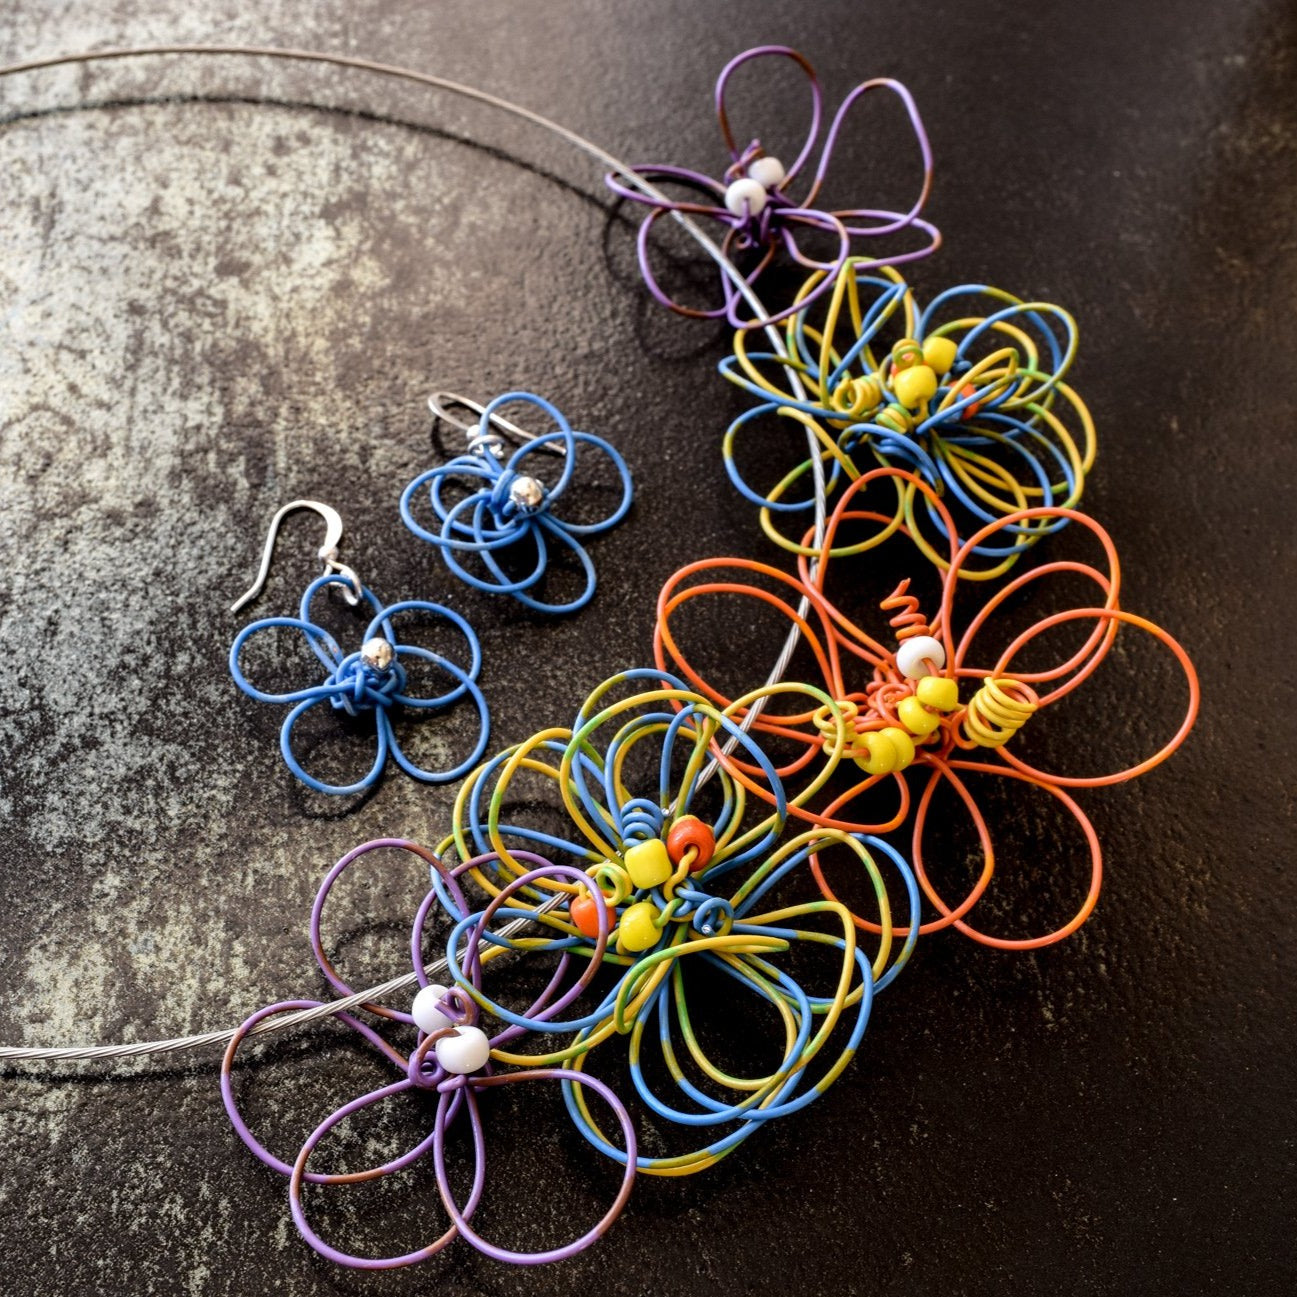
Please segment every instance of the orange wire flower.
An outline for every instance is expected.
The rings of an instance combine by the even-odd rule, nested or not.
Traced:
[[[921,935],[953,927],[983,944],[1006,949],[1033,949],[1056,942],[1080,928],[1097,903],[1102,877],[1102,854],[1096,832],[1069,790],[1124,782],[1157,766],[1181,745],[1195,722],[1199,704],[1198,677],[1184,649],[1168,632],[1119,606],[1120,565],[1108,532],[1086,515],[1058,507],[1025,509],[996,520],[951,548],[936,616],[925,619],[906,579],[880,603],[891,629],[886,643],[861,628],[829,598],[824,589],[836,536],[843,523],[887,521],[858,498],[874,482],[908,483],[926,495],[952,537],[957,534],[941,499],[923,481],[899,468],[882,468],[863,475],[841,496],[827,524],[815,558],[800,557],[796,576],[755,560],[720,558],[691,563],[672,576],[659,596],[655,646],[657,665],[682,675],[692,687],[724,707],[731,702],[692,667],[671,628],[671,616],[692,599],[731,594],[759,600],[789,619],[810,651],[825,688],[847,714],[852,732],[845,747],[828,709],[783,714],[767,708],[752,720],[753,730],[788,742],[793,753],[777,771],[788,785],[831,753],[852,758],[864,776],[820,810],[790,806],[790,812],[816,824],[852,832],[887,833],[911,820],[913,868],[937,916],[920,926]],[[1084,682],[1103,663],[1122,624],[1146,631],[1171,650],[1186,676],[1189,695],[1186,713],[1174,736],[1150,757],[1112,774],[1070,776],[1039,769],[1012,750],[1017,732]],[[968,775],[990,775],[1043,789],[1077,821],[1089,847],[1091,876],[1083,904],[1064,925],[1039,937],[1005,938],[982,932],[967,919],[994,877],[995,851],[987,816],[969,786]],[[961,569],[977,547],[998,531],[1026,520],[1065,517],[1091,532],[1103,547],[1107,566],[1057,559],[1017,575],[992,593],[966,626],[957,629],[954,605]],[[981,847],[982,871],[961,901],[949,902],[929,876],[924,855],[935,795],[943,785],[952,789],[971,817]],[[1018,635],[996,657],[981,657],[984,631],[1007,601],[1034,582],[1062,574],[1079,575],[1097,586],[1097,602],[1044,616]],[[1093,624],[1083,644],[1059,663],[1028,671],[1021,661],[1024,651],[1049,630],[1072,623]],[[867,791],[890,780],[898,793],[895,812],[871,823],[860,822],[857,804]],[[759,769],[718,751],[727,768],[753,792],[769,800]],[[811,866],[826,897],[837,900],[818,859]],[[709,579],[722,572],[743,574],[743,579]],[[774,583],[777,593],[753,582],[755,577]],[[910,778],[921,771],[926,778],[911,790]],[[872,923],[857,917],[859,927],[873,932]]]

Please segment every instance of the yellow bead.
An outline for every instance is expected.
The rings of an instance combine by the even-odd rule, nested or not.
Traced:
[[[897,706],[897,714],[904,725],[913,735],[924,736],[934,731],[940,725],[940,717],[935,713],[927,710],[916,696],[910,695],[900,700]]]
[[[892,745],[896,753],[896,761],[893,769],[902,770],[908,767],[913,761],[915,754],[915,746],[911,737],[906,731],[896,727],[888,727],[879,732],[880,737],[886,738]]]
[[[860,737],[860,743],[867,751],[868,755],[862,758],[857,757],[857,764],[869,775],[880,775],[889,773],[897,768],[898,754],[894,745],[882,732],[875,731],[863,733]]]
[[[932,674],[919,680],[916,685],[916,695],[920,703],[927,707],[944,713],[954,711],[958,705],[958,683],[953,679]]]
[[[916,408],[933,396],[937,389],[937,376],[927,364],[919,364],[897,372],[892,381],[894,392],[901,404],[912,409]]]
[[[926,340],[922,347],[924,362],[940,377],[949,372],[957,356],[957,343],[946,337],[933,337]]]
[[[618,943],[625,950],[635,952],[647,950],[656,944],[662,934],[655,922],[659,912],[652,902],[642,901],[628,907],[621,918],[618,930]]]
[[[627,872],[636,888],[650,888],[659,886],[671,877],[673,868],[666,845],[660,838],[635,844],[625,851],[624,859]]]
[[[860,743],[866,750],[867,756],[857,758],[857,764],[869,775],[883,775],[904,769],[913,761],[915,750],[911,736],[897,727],[887,727],[881,730],[865,732],[860,737]]]

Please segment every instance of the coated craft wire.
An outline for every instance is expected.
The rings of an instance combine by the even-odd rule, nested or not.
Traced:
[[[857,85],[842,102],[828,128],[808,187],[797,198],[792,194],[819,141],[823,112],[823,93],[809,60],[788,46],[765,45],[743,52],[722,68],[714,91],[719,128],[731,161],[721,181],[679,165],[638,165],[633,169],[641,177],[693,196],[676,200],[627,183],[616,171],[605,178],[609,188],[621,198],[650,207],[637,236],[637,252],[643,281],[657,301],[680,314],[696,318],[725,318],[737,330],[761,328],[789,317],[832,286],[859,241],[917,230],[928,240],[919,247],[874,259],[870,265],[897,265],[924,257],[941,245],[938,229],[920,217],[931,187],[932,153],[916,106],[905,86],[889,78],[876,78]],[[918,196],[906,212],[867,208],[827,210],[816,206],[840,131],[849,115],[872,93],[881,89],[895,95],[902,104],[920,154],[923,179]],[[720,249],[730,261],[753,262],[742,278],[752,288],[781,252],[794,263],[821,272],[824,281],[802,299],[774,313],[741,314],[744,298],[733,275],[721,275],[723,305],[701,309],[676,301],[661,285],[652,265],[651,240],[656,224],[664,217],[684,214],[711,222],[723,231]],[[806,78],[812,104],[805,142],[788,165],[768,153],[758,137],[741,148],[731,126],[727,98],[731,79],[740,68],[762,61],[794,67]],[[829,260],[806,253],[797,236],[831,236],[837,254]]]
[[[460,917],[447,957],[454,973],[458,938],[494,917],[536,918],[555,933],[551,938],[514,937],[496,944],[513,951],[560,951],[624,968],[595,1008],[576,1018],[538,1022],[465,985],[483,1011],[532,1032],[574,1034],[568,1044],[542,1054],[500,1055],[503,1062],[569,1063],[580,1070],[604,1043],[628,1034],[631,1080],[642,1101],[661,1118],[692,1128],[738,1125],[687,1154],[640,1159],[641,1172],[678,1176],[707,1168],[771,1119],[801,1110],[827,1089],[861,1042],[873,993],[888,986],[909,958],[913,936],[894,954],[888,888],[877,861],[896,871],[915,915],[920,898],[905,860],[885,842],[832,830],[788,834],[784,798],[770,761],[732,719],[654,670],[623,672],[595,690],[568,731],[548,730],[485,765],[460,794],[454,847],[465,861],[465,875],[497,900],[485,911]],[[690,969],[712,965],[777,1010],[784,1023],[784,1058],[773,1074],[732,1078],[717,1067],[697,1038],[688,1007]],[[856,947],[850,914],[839,902],[815,898],[757,912],[774,890],[801,875],[811,855],[835,845],[848,850],[871,882],[878,907],[879,948],[871,964]],[[699,773],[712,746],[727,729],[772,781],[776,806],[756,819],[745,817],[741,786],[720,772],[720,807],[705,819],[696,813]],[[559,798],[573,831],[567,837],[498,816],[523,774],[538,775]],[[775,957],[799,941],[838,949],[842,962],[834,995],[809,994]],[[545,877],[524,904],[523,880],[536,877],[534,847],[588,862],[581,887]],[[647,1079],[641,1057],[654,1023],[661,1059],[688,1106],[663,1099]],[[620,1157],[592,1119],[579,1093],[568,1088],[569,1106],[582,1131],[603,1153]],[[856,1010],[848,1037],[813,1082],[808,1073],[848,1007]],[[699,1089],[679,1061],[689,1058],[700,1076],[741,1095],[728,1104]],[[652,786],[629,785],[626,770],[635,763],[655,773]],[[818,916],[842,925],[842,935],[800,926]],[[515,898],[508,910],[495,907],[507,888]],[[539,911],[558,896],[568,905]],[[443,905],[452,910],[456,900],[443,891]]]
[[[1029,302],[983,284],[946,289],[921,309],[912,290],[894,270],[852,260],[832,284],[832,292],[809,309],[827,279],[819,271],[798,292],[805,306],[784,325],[787,354],[808,394],[803,400],[790,390],[774,352],[752,350],[743,331],[735,334],[733,354],[721,361],[721,372],[759,401],[731,423],[723,443],[726,470],[737,489],[761,510],[762,528],[774,542],[795,553],[806,552],[801,535],[787,536],[776,519],[805,512],[813,501],[792,496],[807,477],[810,461],[798,463],[764,493],[749,485],[738,463],[740,442],[772,419],[815,438],[830,492],[859,476],[861,453],[886,466],[905,467],[938,492],[963,533],[1034,506],[1076,508],[1097,452],[1093,420],[1078,394],[1064,381],[1077,352],[1077,328],[1069,313],[1049,303]],[[993,579],[1003,574],[1031,545],[1067,524],[1065,514],[1014,524],[973,551],[986,564],[962,569],[965,579]],[[944,524],[927,498],[898,480],[896,523],[904,522],[924,555],[939,567],[946,563]],[[880,533],[834,552],[861,553],[894,533],[891,518]],[[920,524],[916,506],[922,506],[936,540]],[[901,336],[892,344],[882,336],[890,325]],[[943,320],[955,304],[964,313]]]
[[[853,733],[845,751],[865,777],[817,811],[800,801],[789,801],[789,813],[817,826],[880,834],[898,829],[912,817],[911,860],[920,884],[939,917],[919,927],[926,934],[951,926],[982,943],[1008,949],[1031,949],[1060,940],[1082,925],[1097,901],[1102,875],[1102,854],[1092,825],[1068,790],[1126,782],[1160,764],[1182,744],[1196,719],[1200,691],[1193,665],[1179,643],[1160,627],[1119,607],[1120,570],[1115,547],[1105,530],[1083,513],[1058,509],[1030,509],[995,520],[960,544],[941,498],[924,482],[901,469],[883,468],[860,475],[842,494],[828,522],[816,565],[801,554],[797,575],[752,560],[721,558],[689,564],[669,579],[660,595],[655,659],[721,708],[737,706],[692,667],[669,623],[690,600],[733,595],[760,601],[794,624],[817,665],[825,695],[836,700],[838,713],[816,709],[779,713],[768,707],[754,722],[754,731],[800,746],[800,755],[776,770],[781,779],[842,759],[838,714],[847,716]],[[1114,774],[1075,776],[1041,770],[1014,753],[1013,735],[1091,676],[1106,657],[1122,624],[1144,630],[1170,650],[1185,675],[1189,695],[1185,715],[1172,737],[1152,755]],[[965,918],[992,882],[995,854],[988,823],[964,776],[989,775],[1042,789],[1074,817],[1089,847],[1091,870],[1085,901],[1067,924],[1039,937],[1015,940],[982,933]],[[892,632],[891,644],[870,634],[839,610],[824,592],[838,529],[845,522],[884,522],[886,515],[856,499],[872,484],[895,485],[897,478],[926,498],[950,537],[939,608],[930,622],[923,618],[906,582],[879,602]],[[996,589],[962,631],[955,629],[954,600],[962,570],[983,542],[1018,522],[1061,517],[1092,532],[1104,549],[1107,570],[1070,560],[1049,562],[1021,574]],[[926,871],[924,844],[934,794],[943,783],[953,789],[974,825],[985,862],[979,877],[963,901],[951,906]],[[1100,605],[1069,608],[1042,618],[1018,635],[992,662],[973,658],[978,634],[1005,602],[1037,581],[1065,573],[1082,575],[1103,594]],[[1051,629],[1074,622],[1094,624],[1081,648],[1047,669],[1028,671],[1015,664],[1025,648]],[[896,812],[867,825],[845,817],[853,802],[885,780],[897,791]],[[734,779],[768,802],[776,801],[761,768],[729,754],[722,761]],[[756,576],[809,602],[815,616],[804,618],[786,598],[752,582]],[[927,776],[915,805],[907,770]],[[828,896],[833,896],[817,860],[811,866]],[[714,580],[721,573],[742,573],[748,580]],[[995,760],[967,758],[984,750]],[[961,684],[976,686],[960,700]]]
[[[469,429],[469,451],[418,475],[402,492],[399,505],[402,520],[413,534],[437,547],[450,572],[480,591],[509,595],[533,611],[556,614],[575,612],[588,605],[596,589],[595,568],[582,542],[617,525],[629,511],[632,498],[631,474],[621,453],[603,438],[573,429],[565,416],[549,401],[532,393],[517,391],[497,396],[482,409],[480,422]],[[578,472],[578,452],[582,447],[606,457],[615,471],[620,489],[617,503],[603,518],[581,524],[561,517],[556,509]],[[500,437],[489,432],[500,408],[518,404],[528,405],[546,415],[556,425],[552,431],[531,435],[504,461]],[[582,590],[563,601],[539,596],[536,589],[546,576],[550,548],[556,546],[577,558],[582,570]],[[522,576],[511,577],[502,566],[500,556],[523,547],[534,553],[534,562]],[[539,458],[547,452],[562,455],[557,479],[547,484]],[[414,501],[424,495],[436,524],[425,527],[415,515]],[[479,571],[464,565],[475,557]]]
[[[494,1260],[535,1265],[574,1256],[602,1237],[626,1204],[635,1177],[637,1147],[634,1127],[624,1105],[604,1082],[569,1068],[531,1066],[501,1074],[490,1061],[500,1055],[502,1045],[522,1033],[508,1025],[489,1037],[476,1004],[460,987],[480,988],[484,965],[493,951],[483,950],[480,936],[471,937],[464,955],[455,964],[455,987],[435,986],[427,981],[422,956],[425,924],[440,895],[434,887],[416,911],[411,938],[413,974],[421,987],[408,1014],[371,1003],[363,1009],[415,1031],[416,1046],[406,1055],[354,1014],[334,1012],[333,1016],[395,1067],[401,1078],[344,1103],[316,1125],[290,1163],[274,1154],[252,1133],[242,1115],[234,1092],[233,1069],[240,1046],[252,1028],[280,1013],[325,1007],[315,1000],[291,1000],[269,1005],[247,1018],[227,1046],[221,1068],[221,1094],[235,1132],[262,1163],[289,1179],[290,1212],[300,1233],[315,1250],[331,1261],[356,1269],[390,1269],[415,1264],[439,1254],[457,1235]],[[595,1092],[612,1110],[624,1138],[625,1170],[615,1199],[595,1225],[562,1246],[529,1252],[503,1247],[484,1238],[471,1224],[486,1188],[486,1154],[479,1094],[497,1086],[546,1081]],[[309,1221],[303,1195],[304,1186],[351,1185],[395,1175],[430,1154],[447,1227],[434,1240],[410,1252],[378,1257],[360,1256],[330,1244]],[[339,1124],[367,1110],[377,1109],[413,1090],[437,1095],[430,1131],[411,1149],[374,1167],[342,1173],[307,1169],[319,1146]],[[325,952],[321,931],[323,910],[336,881],[368,853],[384,848],[410,852],[438,875],[442,886],[466,905],[455,871],[445,869],[436,855],[407,840],[384,839],[367,843],[345,855],[324,878],[311,915],[311,941],[319,968],[335,990],[352,995]],[[597,960],[585,961],[571,985],[561,990],[563,968],[527,1009],[533,1020],[544,1021],[580,995],[597,969]],[[468,1125],[473,1158],[472,1187],[463,1202],[450,1182],[446,1160],[447,1138],[459,1118]],[[580,872],[549,865],[532,873],[531,878]]]
[[[672,166],[637,172],[529,110],[438,78],[343,57],[237,47],[168,46],[152,53],[259,54],[375,71],[462,94],[542,126],[602,161],[617,194],[651,206],[637,244],[648,290],[672,307],[648,261],[648,235],[669,214],[713,257],[723,276],[723,305],[697,314],[726,317],[740,331],[762,329],[772,351],[755,354],[742,339],[725,371],[803,429],[809,458],[764,496],[734,475],[773,536],[798,555],[796,575],[748,560],[714,559],[681,570],[660,599],[655,667],[623,672],[595,690],[570,727],[546,729],[485,762],[465,782],[439,854],[390,839],[356,848],[327,877],[311,920],[316,959],[341,1001],[284,1001],[257,1012],[230,1036],[221,1088],[238,1134],[265,1164],[286,1175],[296,1226],[323,1256],[364,1269],[409,1264],[438,1253],[457,1235],[494,1258],[531,1264],[574,1254],[603,1234],[624,1205],[636,1172],[681,1176],[712,1165],[769,1120],[805,1109],[842,1073],[863,1037],[874,993],[893,981],[921,935],[952,926],[989,945],[1032,948],[1073,932],[1094,905],[1101,869],[1096,835],[1066,790],[1130,779],[1164,760],[1185,738],[1197,712],[1198,682],[1184,650],[1164,631],[1118,606],[1119,568],[1107,533],[1073,508],[1093,458],[1093,427],[1061,377],[1076,348],[1067,316],[1061,345],[1045,323],[1046,306],[1014,301],[985,315],[929,326],[943,295],[922,315],[888,266],[930,252],[937,232],[918,217],[930,183],[931,158],[913,102],[893,81],[858,85],[833,120],[807,196],[787,194],[818,139],[822,95],[807,62],[787,47],[760,47],[727,64],[717,84],[718,115],[732,161],[723,183]],[[525,1254],[486,1241],[471,1224],[486,1184],[479,1092],[524,1080],[558,1080],[572,1121],[596,1150],[624,1166],[620,1192],[597,1226],[558,1248]],[[1123,624],[1147,631],[1172,650],[1189,680],[1189,709],[1176,735],[1154,755],[1112,776],[1057,776],[1030,766],[1013,752],[1017,733],[1095,672]],[[1091,844],[1093,871],[1087,903],[1064,929],[1026,941],[987,936],[964,919],[990,884],[994,856],[985,818],[967,787],[967,774],[987,774],[1044,790],[1073,812]],[[319,1124],[290,1164],[269,1153],[246,1128],[232,1096],[230,1068],[241,1042],[276,1019],[302,1019],[335,1016],[398,1068],[401,1078],[346,1104]],[[411,979],[421,987],[408,1015],[350,991],[323,952],[319,915],[337,876],[380,845],[411,849],[429,868],[431,886],[414,920]],[[333,1248],[306,1219],[302,1188],[385,1177],[430,1151],[448,1228],[413,1253],[367,1259]],[[843,116],[872,88],[900,95],[924,157],[923,192],[908,213],[813,208]],[[790,623],[771,678],[730,700],[707,685],[678,650],[668,619],[687,600],[715,593],[760,598]],[[783,1030],[782,1062],[766,1076],[730,1077],[701,1044],[688,1011],[690,970],[702,964],[722,971],[771,1010]],[[788,169],[755,141],[740,150],[729,127],[725,91],[735,69],[762,57],[789,61],[809,76],[813,114],[806,144]],[[892,634],[883,643],[849,620],[824,593],[828,566],[899,535],[944,572],[940,608],[928,620],[905,582],[879,600]],[[438,1094],[433,1130],[409,1154],[357,1173],[307,1170],[316,1148],[342,1120],[413,1088]],[[967,807],[985,852],[982,877],[959,905],[947,904],[923,866],[924,830],[936,787],[949,784]],[[976,634],[1005,600],[1045,576],[1069,571],[1096,583],[1102,602],[1041,617],[992,662],[970,657]],[[1068,522],[1087,526],[1103,543],[1110,566],[1051,562],[1007,581],[956,636],[952,597],[961,577],[999,578],[1034,540]],[[641,1157],[628,1109],[585,1065],[609,1041],[623,1036],[635,1094],[658,1117],[703,1137],[685,1154]],[[559,832],[501,816],[514,781],[525,775],[549,786],[572,828]],[[558,960],[544,991],[521,1009],[510,1008],[482,976],[506,961]],[[851,857],[872,885],[877,916],[854,914],[832,894],[820,859],[831,850]],[[793,304],[770,314],[752,288],[779,251],[814,271]],[[1049,629],[1093,622],[1083,647],[1058,665],[1029,674],[1015,664],[1020,652]],[[834,985],[810,991],[775,957],[805,941],[836,952]],[[446,1175],[446,1136],[462,1113],[475,1151],[473,1187],[461,1203]],[[928,248],[849,264],[852,239],[912,230],[929,235]],[[899,811],[878,826],[845,819],[853,798],[889,777],[898,789]],[[424,926],[437,909],[453,922],[443,965],[451,985],[430,984],[422,954]],[[772,515],[809,507],[783,495],[809,476],[813,525],[799,540],[778,535]],[[883,837],[910,815],[909,769],[927,774],[913,814],[913,870]],[[490,500],[465,507],[475,553],[492,550],[497,480]],[[838,256],[818,262],[799,248],[798,225],[837,235]],[[408,1055],[350,1011],[356,1007],[418,1034]],[[823,680],[782,681],[798,642],[807,644]],[[663,1096],[643,1065],[645,1038],[655,1042],[677,1096]],[[0,68],[0,77],[34,68],[135,56],[123,49]],[[745,582],[681,583],[727,567],[773,582],[785,595]],[[907,333],[883,358],[870,345],[898,309]],[[897,493],[895,512],[861,507],[856,497],[873,482]],[[614,983],[591,1011],[574,1008],[597,972],[614,970]],[[585,1102],[591,1090],[612,1109],[623,1138],[610,1139]],[[905,924],[893,922],[881,860],[909,899]],[[869,522],[882,528],[867,543],[835,546],[839,526]],[[651,179],[695,185],[712,203],[675,202]],[[1026,461],[1026,485],[982,452],[989,443]],[[1082,414],[1080,444],[1053,415],[1058,397]],[[629,771],[657,747],[656,784],[639,788]],[[861,449],[908,466],[862,471],[850,458]],[[853,763],[867,778],[833,797],[832,776]],[[107,1050],[0,1051],[0,1056],[109,1056]],[[810,872],[820,896],[775,902]],[[968,350],[993,333],[1012,342],[976,360]],[[348,694],[386,718],[369,680]],[[765,742],[800,745],[800,755],[777,765]],[[976,520],[962,537],[943,494]],[[693,218],[714,218],[726,231],[717,246]],[[566,483],[577,445],[563,421]],[[308,644],[330,666],[329,647],[307,630]],[[840,344],[843,303],[857,338]],[[921,922],[920,889],[940,918]],[[1049,333],[1042,353],[1022,322]],[[876,941],[872,961],[857,945],[863,932]],[[488,899],[470,909],[467,883]],[[753,254],[745,272],[728,253]],[[860,285],[878,294],[862,308]]]
[[[424,600],[408,600],[384,607],[369,589],[361,585],[356,603],[365,604],[373,615],[357,650],[345,654],[332,635],[312,620],[312,605],[323,590],[350,588],[348,577],[328,572],[307,585],[297,617],[275,616],[252,622],[236,635],[229,654],[229,670],[240,690],[257,701],[292,705],[281,727],[280,746],[283,759],[295,777],[318,793],[353,794],[375,785],[389,757],[414,778],[427,783],[451,783],[472,769],[485,751],[489,734],[489,713],[486,700],[477,682],[482,662],[480,643],[470,624],[454,610]],[[300,763],[293,746],[294,728],[307,713],[325,703],[349,716],[372,715],[377,748],[368,772],[349,784],[332,784],[311,774]],[[477,713],[476,736],[468,755],[448,770],[429,771],[406,756],[393,728],[389,711],[396,706],[431,713],[442,711],[467,698]],[[308,647],[329,674],[323,682],[276,694],[257,688],[245,677],[240,658],[252,637],[285,629],[300,632]],[[426,648],[398,640],[393,622],[404,614],[451,624],[465,637],[471,659],[466,667]],[[455,681],[448,689],[425,698],[411,693],[404,660],[422,663]]]

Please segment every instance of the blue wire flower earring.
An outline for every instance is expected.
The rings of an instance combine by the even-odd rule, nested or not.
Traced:
[[[401,519],[415,535],[438,547],[450,571],[477,590],[510,595],[534,611],[557,614],[578,611],[589,602],[596,588],[595,569],[581,541],[616,526],[628,512],[633,495],[630,472],[621,454],[603,438],[573,429],[564,415],[547,400],[527,392],[508,392],[484,406],[450,393],[435,393],[428,401],[434,416],[467,435],[467,452],[417,476],[405,489],[400,500]],[[575,477],[579,447],[598,449],[609,459],[621,483],[621,498],[607,517],[588,523],[569,522],[557,515],[556,505]],[[549,601],[535,591],[545,576],[551,548],[556,544],[571,551],[580,563],[585,580],[580,594],[566,601]],[[553,421],[554,429],[538,434],[529,432],[498,413],[503,406],[529,404]],[[411,503],[424,488],[436,523],[427,528],[415,520]],[[509,576],[501,562],[504,552],[526,555],[523,576]],[[556,481],[549,485],[540,474],[543,456],[562,463]],[[479,416],[470,424],[453,417],[447,407],[461,407]],[[505,459],[505,437],[523,444]],[[464,558],[476,558],[477,572],[464,567]]]
[[[341,518],[331,507],[314,501],[297,500],[284,505],[272,519],[256,581],[230,608],[235,613],[258,596],[266,580],[280,523],[289,512],[309,508],[325,519],[328,534],[318,556],[325,564],[325,573],[311,582],[303,594],[298,617],[270,617],[251,623],[237,634],[230,651],[230,671],[237,685],[249,696],[263,702],[295,704],[281,726],[280,745],[285,762],[297,779],[318,792],[347,795],[365,790],[377,781],[390,755],[410,776],[431,784],[456,780],[476,766],[485,749],[489,733],[489,707],[477,682],[482,654],[476,634],[464,617],[440,605],[420,600],[401,601],[385,608],[350,568],[339,562],[338,549],[343,529]],[[350,716],[373,715],[378,750],[368,774],[351,784],[332,784],[312,776],[302,766],[292,748],[294,726],[308,710],[325,702]],[[431,772],[415,764],[402,750],[392,729],[391,708],[406,707],[429,712],[441,711],[466,698],[470,699],[478,714],[477,738],[470,754],[452,769]],[[252,686],[240,668],[240,654],[250,638],[260,632],[280,628],[298,630],[328,673],[323,682],[285,693],[269,693]],[[330,588],[340,591],[347,605],[373,611],[359,651],[344,654],[332,635],[312,621],[312,605],[318,594]],[[459,630],[467,641],[470,660],[467,668],[423,647],[398,641],[393,619],[408,613],[447,622]],[[417,662],[449,676],[456,684],[431,698],[407,694],[407,665]]]

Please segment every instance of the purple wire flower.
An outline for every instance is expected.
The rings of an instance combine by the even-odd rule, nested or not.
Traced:
[[[361,845],[338,861],[322,883],[311,916],[311,942],[320,969],[340,996],[355,994],[333,967],[324,950],[320,933],[322,909],[334,883],[357,859],[376,849],[393,848],[410,852],[432,867],[437,885],[427,894],[415,917],[411,941],[412,964],[420,988],[407,1014],[365,1002],[360,1009],[417,1030],[417,1044],[407,1057],[354,1014],[340,1010],[332,1013],[395,1066],[400,1078],[344,1104],[317,1125],[290,1164],[269,1152],[249,1130],[234,1099],[231,1073],[238,1048],[259,1023],[279,1013],[321,1007],[320,1000],[286,1000],[258,1010],[241,1025],[227,1047],[221,1070],[221,1096],[236,1133],[261,1161],[289,1179],[290,1212],[300,1233],[315,1250],[331,1261],[357,1269],[386,1269],[415,1264],[439,1253],[458,1235],[495,1260],[534,1265],[569,1257],[587,1248],[607,1231],[625,1205],[635,1178],[637,1142],[627,1110],[603,1081],[565,1067],[534,1067],[495,1072],[492,1058],[501,1047],[527,1033],[514,1025],[489,1036],[482,1025],[478,1007],[466,991],[428,983],[423,959],[424,927],[430,912],[442,903],[441,891],[462,914],[468,907],[457,877],[469,866],[446,870],[435,853],[406,840],[380,839]],[[480,1095],[496,1086],[544,1080],[582,1086],[600,1096],[610,1106],[624,1137],[627,1164],[615,1201],[596,1225],[567,1244],[540,1252],[518,1252],[488,1242],[469,1223],[482,1199],[487,1169]],[[392,1256],[360,1257],[328,1244],[307,1220],[302,1185],[344,1185],[379,1179],[407,1168],[429,1153],[448,1226],[436,1239],[412,1251]],[[412,1148],[381,1165],[341,1174],[307,1169],[319,1145],[342,1121],[412,1090],[421,1090],[437,1098],[431,1130]],[[541,1021],[569,1006],[585,989],[599,967],[599,959],[586,960],[580,977],[560,993],[569,971],[566,955],[546,988],[526,1012]],[[457,1119],[467,1122],[474,1152],[471,1189],[462,1204],[450,1183],[446,1163],[447,1137]],[[481,991],[483,946],[489,943],[483,925],[469,939],[460,968],[476,990]],[[519,879],[509,892],[557,877],[572,882],[584,877],[579,870],[548,863]]]
[[[829,289],[853,250],[853,241],[892,234],[915,227],[929,238],[922,248],[876,259],[874,265],[896,265],[922,258],[940,245],[940,231],[919,216],[930,190],[932,166],[930,146],[916,106],[906,87],[891,78],[875,78],[857,85],[846,97],[832,119],[807,189],[796,197],[792,191],[809,163],[820,135],[824,95],[809,61],[789,47],[770,45],[747,50],[726,64],[716,83],[715,100],[721,132],[731,160],[720,181],[681,166],[663,165],[636,167],[636,175],[653,185],[664,182],[700,193],[701,202],[645,194],[611,173],[605,181],[615,194],[652,208],[638,229],[637,246],[640,268],[652,296],[670,309],[694,318],[726,318],[735,329],[752,329],[783,320]],[[722,272],[723,305],[710,309],[688,307],[674,300],[661,286],[651,266],[647,240],[659,219],[675,213],[712,220],[722,225],[721,251],[740,264],[745,282],[753,287],[781,250],[807,269],[826,272],[822,283],[794,305],[765,317],[745,316],[746,305],[736,284]],[[869,207],[829,210],[816,207],[837,138],[849,111],[871,90],[888,88],[900,98],[913,128],[923,162],[923,185],[915,203],[904,213]],[[791,60],[808,78],[812,102],[811,124],[803,146],[790,165],[767,153],[758,137],[741,148],[730,125],[725,96],[730,77],[745,63],[769,57]],[[799,235],[825,231],[838,245],[831,259],[808,254],[799,243]]]

